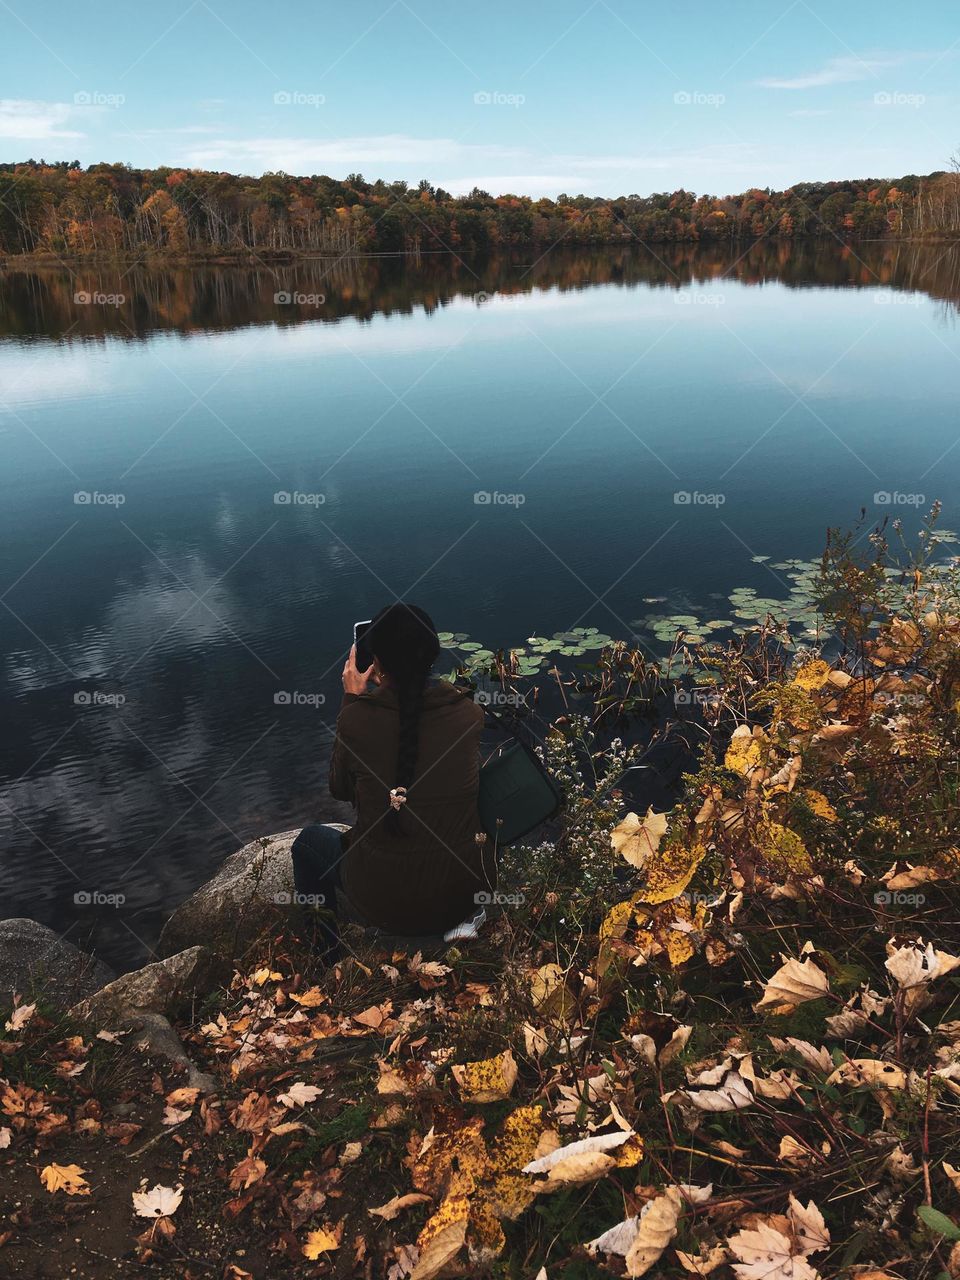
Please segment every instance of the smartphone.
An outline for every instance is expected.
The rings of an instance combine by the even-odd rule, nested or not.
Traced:
[[[356,621],[353,628],[354,643],[356,647],[355,662],[357,670],[361,672],[367,671],[374,661],[373,656],[364,641],[364,637],[372,624],[372,620]]]

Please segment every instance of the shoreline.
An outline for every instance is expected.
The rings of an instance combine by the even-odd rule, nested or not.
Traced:
[[[137,254],[133,253],[50,253],[0,257],[0,272],[53,268],[114,265],[169,268],[224,267],[267,268],[289,266],[310,262],[330,263],[399,260],[416,262],[425,257],[480,260],[515,252],[542,251],[541,242],[530,241],[480,253],[475,251],[433,250],[367,252],[353,251],[323,253],[314,251],[237,249],[206,252]],[[825,235],[810,236],[769,236],[698,239],[671,239],[623,241],[599,240],[567,247],[593,251],[600,249],[646,248],[650,245],[681,245],[687,247],[751,246],[767,242],[810,245],[820,242],[836,242],[836,237]],[[888,237],[851,237],[840,242],[845,249],[856,245],[929,246],[960,245],[959,232],[955,234],[936,233],[928,236]]]

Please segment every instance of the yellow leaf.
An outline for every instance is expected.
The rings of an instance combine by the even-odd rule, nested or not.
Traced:
[[[85,1170],[75,1164],[65,1166],[50,1164],[42,1169],[40,1173],[40,1179],[47,1191],[53,1193],[62,1190],[68,1195],[90,1195],[90,1188],[83,1177]]]
[[[821,659],[815,659],[806,663],[797,671],[792,683],[803,690],[810,692],[820,689],[829,680],[831,673],[831,668],[828,663]]]
[[[501,1101],[509,1096],[517,1077],[517,1065],[509,1048],[502,1053],[492,1058],[472,1063],[452,1066],[452,1072],[464,1101],[478,1103]]]
[[[740,725],[734,730],[724,758],[724,767],[745,777],[761,764],[767,742],[765,734],[758,726],[752,730],[748,725]]]
[[[432,1280],[459,1252],[465,1242],[470,1209],[470,1203],[468,1197],[461,1194],[447,1197],[421,1231],[417,1241],[420,1256],[409,1280]]]
[[[706,854],[706,846],[695,842],[690,849],[681,844],[669,845],[658,858],[648,867],[645,886],[636,896],[646,903],[655,904],[670,901],[678,897],[686,888]]]
[[[794,875],[805,876],[813,873],[813,867],[808,853],[800,837],[787,827],[775,822],[767,822],[759,829],[757,838],[760,849],[766,861],[774,871],[784,875]]]
[[[629,812],[611,833],[611,846],[629,863],[642,869],[656,852],[667,829],[667,813],[655,814],[651,806],[642,821],[635,812]]]
[[[838,816],[834,808],[829,801],[821,792],[808,788],[802,789],[799,793],[807,805],[814,814],[827,822],[834,823],[838,821]]]
[[[316,1260],[323,1253],[335,1250],[340,1247],[340,1240],[334,1230],[326,1227],[319,1230],[309,1232],[305,1243],[302,1248],[303,1255],[309,1260]]]
[[[326,1002],[327,996],[321,992],[320,987],[314,986],[302,994],[290,993],[290,997],[293,1001],[302,1006],[310,1008],[319,1006]]]

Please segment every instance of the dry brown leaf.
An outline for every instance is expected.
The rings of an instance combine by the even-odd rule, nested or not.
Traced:
[[[388,1221],[395,1219],[402,1210],[413,1205],[427,1202],[432,1198],[424,1193],[410,1193],[394,1197],[382,1206],[368,1209],[368,1213],[373,1216],[377,1216]]]
[[[785,959],[780,969],[765,984],[762,999],[753,1006],[756,1011],[766,1008],[773,1012],[787,1012],[804,1002],[821,998],[830,991],[828,976],[808,956],[801,960],[795,958]]]

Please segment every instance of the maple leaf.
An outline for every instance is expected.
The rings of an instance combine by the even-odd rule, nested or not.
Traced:
[[[732,1254],[738,1261],[733,1264],[733,1269],[740,1280],[816,1280],[818,1274],[802,1255],[794,1253],[791,1239],[776,1228],[762,1221],[756,1228],[742,1230],[728,1240],[727,1245]]]
[[[650,806],[643,820],[634,812],[628,812],[622,820],[611,832],[610,839],[612,848],[617,852],[630,864],[641,869],[645,867],[650,858],[657,853],[662,839],[667,829],[668,822],[666,813],[656,814]]]
[[[306,1105],[315,1101],[322,1095],[322,1089],[304,1082],[296,1082],[285,1092],[279,1095],[277,1100],[285,1106],[291,1108]]]
[[[310,1260],[317,1260],[323,1253],[335,1250],[340,1247],[341,1228],[331,1228],[325,1227],[319,1230],[309,1232],[302,1248],[303,1256]]]
[[[29,1022],[36,1011],[36,1004],[33,1003],[25,1005],[20,1005],[13,1009],[10,1019],[5,1022],[5,1029],[8,1031],[18,1031],[23,1029]]]
[[[175,1213],[182,1200],[183,1188],[180,1184],[172,1188],[157,1184],[148,1192],[143,1189],[145,1182],[140,1191],[132,1193],[133,1206],[137,1216],[152,1218],[168,1217]]]
[[[46,1190],[51,1193],[63,1190],[69,1196],[79,1195],[90,1195],[90,1188],[84,1177],[85,1170],[75,1164],[64,1166],[53,1163],[42,1168],[39,1176]]]

